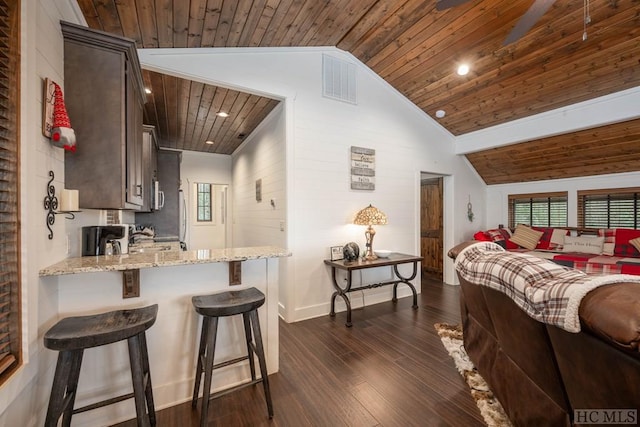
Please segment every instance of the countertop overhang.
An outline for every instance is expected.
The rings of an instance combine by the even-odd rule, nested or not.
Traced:
[[[174,250],[147,252],[119,255],[74,257],[66,259],[40,270],[38,276],[53,276],[83,273],[132,270],[146,268],[227,262],[267,258],[289,257],[292,253],[285,249],[273,246],[253,247],[178,251]]]

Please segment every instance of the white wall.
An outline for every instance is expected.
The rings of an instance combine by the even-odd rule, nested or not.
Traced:
[[[220,216],[220,187],[216,187],[217,192],[213,214],[215,221],[210,224],[197,224],[194,220],[195,211],[194,206],[196,199],[193,187],[195,183],[210,183],[230,186],[232,179],[231,173],[232,163],[231,156],[218,154],[189,151],[182,151],[181,174],[181,185],[188,208],[188,224],[186,236],[186,242],[188,249],[204,249],[221,248],[225,245],[220,245],[221,237],[226,234],[227,239],[226,246],[230,246],[232,228],[228,221],[223,225]],[[227,209],[227,217],[230,218],[232,213],[231,209]],[[233,194],[229,192],[228,197],[229,201]]]
[[[287,261],[286,288],[286,299],[281,301],[281,313],[288,322],[329,313],[332,288],[328,268],[321,262],[328,257],[328,247],[355,241],[364,247],[364,230],[349,224],[356,212],[372,202],[389,216],[389,224],[379,228],[375,245],[406,253],[419,253],[419,188],[420,172],[448,175],[445,181],[445,247],[470,237],[475,229],[484,227],[484,185],[463,158],[454,154],[454,137],[447,132],[349,54],[333,48],[288,49],[170,49],[140,50],[139,55],[144,68],[205,82],[284,99],[286,144],[286,226],[287,246],[294,255]],[[323,98],[321,72],[323,52],[357,64],[358,105],[354,105]],[[350,189],[349,151],[352,145],[376,149],[376,191],[355,191]],[[390,287],[367,291],[367,304],[391,299]],[[477,219],[472,224],[465,218],[469,193],[476,196]],[[255,192],[255,181],[248,178],[243,191],[234,179],[234,189],[248,196]],[[448,259],[445,268],[445,281],[453,282],[453,269]],[[235,159],[234,170],[241,163]]]
[[[637,187],[640,180],[640,172],[625,173],[566,179],[525,183],[494,185],[488,186],[486,192],[487,208],[486,217],[493,219],[488,225],[491,229],[501,223],[508,224],[508,194],[520,194],[563,191],[568,191],[568,201],[567,205],[568,213],[568,226],[577,226],[577,191],[595,189],[611,189],[629,187]]]
[[[286,177],[285,151],[286,147],[284,105],[280,103],[263,122],[243,143],[233,155],[233,237],[233,247],[272,245],[287,247],[286,234],[282,228],[286,228]],[[261,201],[256,200],[256,180],[261,180]]]
[[[233,234],[232,246],[236,247],[270,245],[274,245],[285,248],[289,247],[286,231],[287,227],[286,138],[285,101],[279,104],[233,154]],[[282,283],[279,289],[279,311],[281,316],[285,318],[284,307],[288,306],[290,289]],[[290,263],[290,259],[282,258],[279,264],[279,276],[286,278]],[[261,202],[256,201],[256,182],[259,178],[261,182]]]

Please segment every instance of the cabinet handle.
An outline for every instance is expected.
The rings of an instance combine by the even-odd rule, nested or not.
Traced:
[[[136,192],[136,196],[142,196],[143,193],[142,188],[142,184],[141,186],[140,184],[135,186],[137,190]]]

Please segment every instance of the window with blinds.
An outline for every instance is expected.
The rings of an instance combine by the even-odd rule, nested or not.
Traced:
[[[625,189],[610,189],[598,190],[578,191],[578,223],[580,227],[593,228],[625,228],[640,229],[640,188],[627,188]]]
[[[509,226],[513,228],[518,224],[526,224],[531,226],[548,227],[567,227],[567,206],[568,192],[555,192],[553,193],[543,193],[529,194],[509,195]]]
[[[19,179],[19,92],[20,22],[20,1],[10,1],[0,0],[0,383],[4,383],[22,362],[21,348],[20,277]]]

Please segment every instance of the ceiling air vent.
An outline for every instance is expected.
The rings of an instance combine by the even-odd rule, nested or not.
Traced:
[[[323,54],[323,96],[329,98],[353,104],[356,104],[356,78],[355,74],[356,70],[355,65],[349,62],[341,60],[325,54]]]

